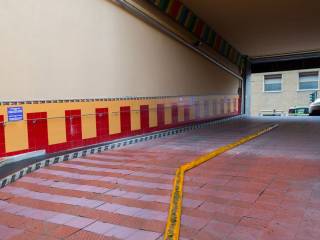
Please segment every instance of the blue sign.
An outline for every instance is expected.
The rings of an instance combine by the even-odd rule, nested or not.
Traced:
[[[15,121],[19,121],[23,120],[23,108],[21,107],[8,107],[7,109],[8,117],[8,121],[10,122]]]

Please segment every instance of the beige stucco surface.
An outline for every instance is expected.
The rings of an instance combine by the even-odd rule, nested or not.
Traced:
[[[109,1],[103,0],[0,0],[0,77],[1,81],[0,100],[68,99],[73,98],[90,98],[124,96],[194,95],[221,93],[237,93],[238,80],[187,48],[141,21]]]
[[[319,71],[320,73],[320,69],[309,69],[307,70],[299,70],[279,72],[266,73],[252,74],[251,81],[251,114],[255,116],[259,115],[263,111],[273,111],[274,109],[277,111],[283,111],[286,115],[290,107],[299,106],[309,106],[309,95],[315,91],[313,90],[299,91],[299,72]],[[264,82],[264,76],[270,74],[282,74],[282,92],[264,92],[263,86]],[[318,90],[318,94],[320,97],[320,93]]]

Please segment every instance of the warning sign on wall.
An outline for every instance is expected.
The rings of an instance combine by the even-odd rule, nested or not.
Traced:
[[[19,121],[23,120],[23,108],[21,107],[8,107],[7,109],[8,117],[8,121],[10,122],[15,121]]]

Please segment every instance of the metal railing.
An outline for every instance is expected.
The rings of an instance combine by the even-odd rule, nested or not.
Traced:
[[[132,109],[134,110],[126,111],[115,111],[103,113],[95,113],[81,114],[77,114],[69,116],[55,116],[53,117],[41,118],[25,119],[17,121],[8,121],[0,122],[1,125],[5,126],[8,124],[13,124],[19,122],[27,122],[31,121],[35,123],[37,121],[43,120],[66,119],[70,119],[84,117],[94,117],[98,116],[101,117],[106,116],[111,114],[114,115],[119,115],[122,113],[126,113],[128,112],[133,113],[150,112],[155,112],[159,110],[159,108],[149,108],[148,110]],[[177,108],[182,107],[189,107],[186,109],[192,110],[192,108],[195,110],[193,115],[197,115],[196,114],[199,110],[194,109],[196,107],[202,107],[199,105],[177,105]],[[164,112],[167,110],[172,110],[172,106],[165,106],[160,110]],[[211,116],[227,114],[228,113],[221,113],[217,114],[215,109],[215,113],[214,115],[210,114],[212,115],[206,113],[204,117],[204,118],[207,116]],[[228,101],[223,102],[228,104]],[[182,109],[185,110],[186,108]]]

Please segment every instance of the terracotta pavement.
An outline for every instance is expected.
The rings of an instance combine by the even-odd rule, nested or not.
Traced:
[[[223,126],[192,131],[187,133],[138,144],[123,148],[72,160],[41,169],[24,177],[0,190],[0,240],[26,239],[39,239],[96,240],[100,239],[147,240],[159,240],[163,238],[175,169],[180,165],[225,144],[229,143],[269,125],[273,120],[246,119],[227,124]],[[320,134],[320,122],[318,118],[302,119],[300,121],[292,120],[280,121],[280,127],[272,132],[218,157],[187,173],[184,188],[181,234],[180,239],[214,240],[287,239],[303,240],[320,239],[320,149],[318,141]]]

